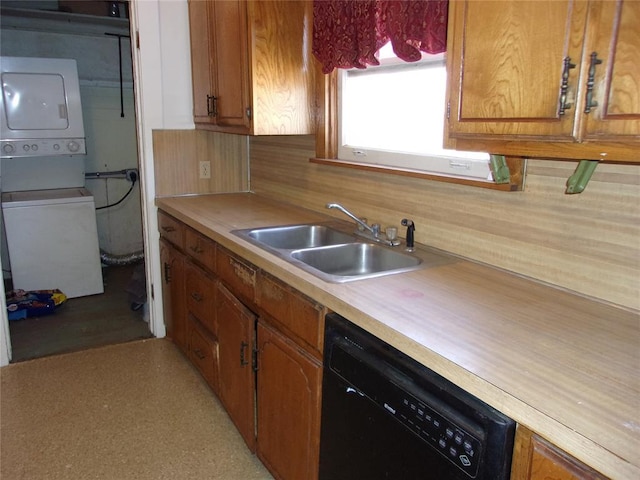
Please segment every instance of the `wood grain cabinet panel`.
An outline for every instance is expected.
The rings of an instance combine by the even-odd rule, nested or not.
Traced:
[[[253,367],[253,357],[256,316],[241,303],[223,286],[219,283],[217,307],[218,329],[219,381],[220,397],[229,415],[251,451],[255,450],[256,435],[255,426],[255,373]]]
[[[519,424],[515,441],[511,480],[606,480],[607,478],[538,436]]]
[[[640,39],[637,26],[640,16],[640,3],[595,0],[487,1],[458,0],[450,3],[447,73],[449,78],[446,141],[449,147],[510,155],[535,155],[541,158],[549,157],[628,161],[639,162],[636,153],[640,138]]]
[[[179,251],[165,238],[161,236],[160,241],[160,252],[162,284],[163,313],[167,336],[172,339],[177,346],[184,352],[188,353],[187,326],[187,317],[185,293],[185,256]]]
[[[181,250],[184,250],[185,234],[186,227],[180,221],[161,211],[158,211],[158,222],[160,235]]]
[[[253,265],[229,251],[218,246],[216,256],[216,265],[218,276],[233,293],[237,297],[251,307],[255,304],[256,293],[256,279],[258,269]]]
[[[216,269],[216,243],[193,229],[187,228],[185,234],[185,250],[187,254],[212,273],[215,273]]]
[[[219,394],[218,369],[218,345],[216,340],[194,317],[190,316],[188,324],[189,338],[189,358],[199,371],[205,380],[216,394]]]
[[[315,130],[314,117],[314,96],[315,74],[311,52],[312,2],[301,0],[276,0],[262,1],[232,0],[224,1],[202,0],[189,0],[189,8],[194,106],[194,120],[196,127],[230,133],[264,135],[293,134],[310,134]]]
[[[311,351],[316,358],[322,358],[322,354],[324,327],[324,320],[327,310],[324,306],[270,275],[260,270],[257,280],[256,295],[260,310],[266,312],[293,340],[304,348]]]
[[[215,279],[209,274],[188,260],[185,270],[185,292],[187,307],[190,314],[194,316],[214,335],[216,334],[217,325],[216,318],[216,311],[217,289]]]
[[[319,454],[321,391],[322,368],[320,363],[306,354],[269,325],[259,321],[257,330],[258,344],[258,376],[257,405],[258,435],[257,454],[277,479],[294,480],[298,479],[313,480],[318,478]]]

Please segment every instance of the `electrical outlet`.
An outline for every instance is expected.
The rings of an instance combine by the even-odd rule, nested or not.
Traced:
[[[210,161],[200,161],[199,164],[199,178],[202,179],[207,179],[211,178]]]

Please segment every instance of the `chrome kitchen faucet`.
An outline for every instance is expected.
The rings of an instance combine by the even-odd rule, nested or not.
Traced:
[[[389,235],[382,236],[380,229],[380,225],[376,223],[369,225],[363,219],[359,218],[355,215],[339,204],[335,203],[328,203],[325,208],[332,209],[338,209],[357,223],[362,230],[360,228],[356,229],[355,234],[360,236],[388,246],[396,246],[400,244],[400,241],[396,238],[389,238]]]

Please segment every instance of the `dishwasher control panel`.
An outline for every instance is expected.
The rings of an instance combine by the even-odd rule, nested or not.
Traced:
[[[439,414],[431,407],[410,394],[398,390],[400,406],[394,410],[389,401],[384,403],[384,408],[395,416],[400,421],[417,435],[430,444],[443,455],[471,477],[475,477],[478,470],[479,460],[482,456],[481,441],[458,425]]]

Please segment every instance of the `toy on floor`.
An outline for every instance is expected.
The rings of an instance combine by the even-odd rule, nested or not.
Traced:
[[[18,320],[31,317],[50,315],[54,313],[56,308],[65,302],[67,298],[65,294],[56,288],[55,290],[38,290],[34,291],[14,290],[7,292],[6,297],[6,301],[9,320]]]

